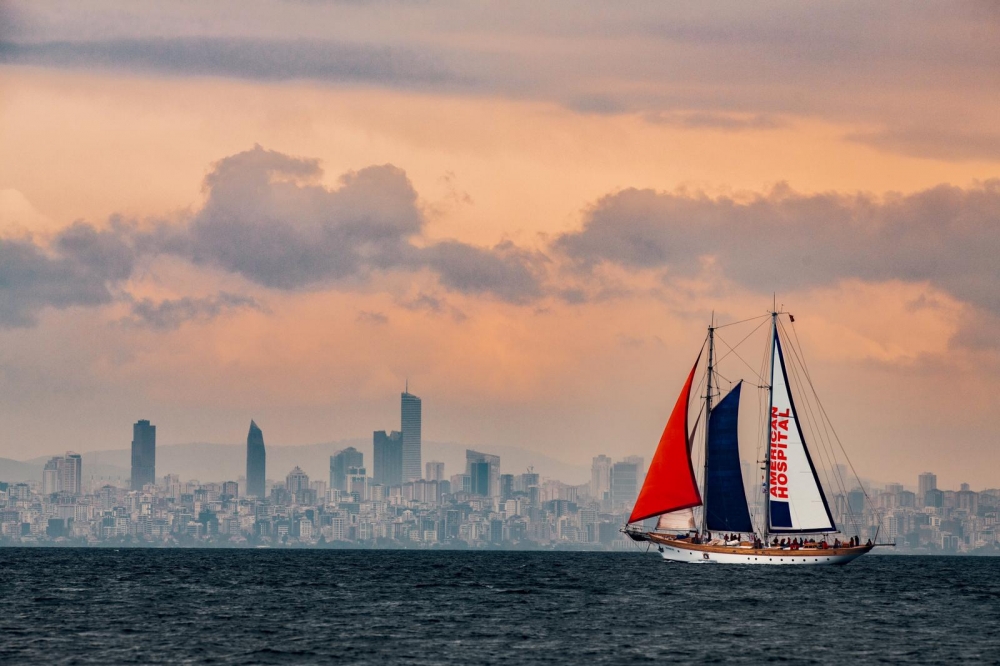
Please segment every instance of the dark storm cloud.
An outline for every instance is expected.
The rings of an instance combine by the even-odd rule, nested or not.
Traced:
[[[405,87],[411,85],[435,86],[458,81],[458,77],[426,54],[407,49],[312,40],[270,40],[238,38],[192,37],[121,39],[93,41],[55,41],[34,43],[0,42],[0,63],[69,68],[90,67],[133,70],[169,74],[219,76],[268,81],[299,79],[352,83],[370,83]]]
[[[168,299],[157,302],[147,298],[133,302],[131,306],[131,316],[123,322],[159,330],[173,330],[190,321],[201,322],[211,321],[227,311],[243,309],[265,310],[256,300],[247,296],[222,292],[216,296],[203,298],[184,297],[176,299]]]
[[[60,233],[55,239],[50,249],[46,250],[31,240],[0,239],[0,326],[9,327],[30,326],[36,322],[39,311],[47,307],[62,309],[74,306],[94,306],[106,304],[114,300],[113,287],[131,275],[135,259],[133,248],[122,238],[123,229],[113,225],[111,230],[101,231],[78,221]]]
[[[748,287],[767,292],[825,285],[841,279],[929,281],[967,302],[1000,313],[1000,179],[966,189],[944,185],[909,195],[872,196],[831,194],[801,195],[782,187],[745,201],[726,197],[715,198],[630,189],[603,198],[588,212],[582,229],[559,236],[553,246],[585,271],[604,262],[632,269],[664,269],[671,275],[691,276],[701,270],[703,258],[712,257],[726,276]]]

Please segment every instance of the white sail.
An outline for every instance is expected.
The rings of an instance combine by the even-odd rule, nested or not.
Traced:
[[[790,391],[780,342],[776,330],[773,337],[771,384],[771,402],[768,488],[769,526],[771,532],[834,532],[835,527],[802,434]]]
[[[657,530],[674,531],[680,531],[684,532],[688,531],[695,530],[695,522],[694,513],[692,508],[688,508],[677,511],[667,513],[660,515],[656,528]]]

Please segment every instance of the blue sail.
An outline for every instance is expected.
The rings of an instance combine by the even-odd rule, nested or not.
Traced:
[[[738,422],[739,402],[742,383],[738,383],[711,412],[709,424],[708,451],[704,504],[707,515],[707,530],[714,531],[749,533],[753,531],[744,489],[738,445]]]

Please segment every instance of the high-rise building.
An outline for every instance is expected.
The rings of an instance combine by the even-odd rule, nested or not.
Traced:
[[[236,499],[239,495],[239,486],[238,482],[234,481],[227,481],[222,484],[221,495]]]
[[[330,475],[329,484],[330,488],[344,491],[348,490],[347,477],[349,468],[355,467],[360,468],[364,466],[363,461],[363,454],[352,446],[342,450],[330,457]]]
[[[61,472],[61,492],[68,493],[74,495],[79,495],[83,493],[82,480],[82,455],[71,452],[67,452],[64,458]]]
[[[386,486],[397,486],[402,484],[403,464],[403,449],[402,434],[396,430],[388,434],[384,431],[375,431],[373,435],[374,483]]]
[[[133,436],[131,452],[131,490],[141,490],[147,484],[155,484],[155,449],[156,427],[150,424],[149,420],[140,420],[133,425]]]
[[[499,479],[500,473],[500,457],[495,455],[487,454],[471,450],[466,450],[466,462],[467,464],[466,473],[470,475],[472,486],[471,492],[491,497],[500,495]],[[478,463],[487,463],[487,468],[485,485],[477,485],[477,481],[473,476],[473,465]]]
[[[309,477],[300,467],[296,466],[286,477],[286,489],[288,493],[294,497],[301,497],[302,491],[309,490]]]
[[[365,467],[358,467],[352,466],[346,469],[346,490],[354,496],[357,501],[366,501],[368,498],[368,479]]]
[[[514,489],[514,475],[510,474],[500,474],[500,494],[501,500],[506,501],[513,497]]]
[[[422,415],[421,398],[411,394],[406,390],[401,395],[401,421],[403,466],[402,470],[403,482],[419,480],[421,476],[421,423]]]
[[[432,461],[426,463],[426,481],[441,481],[445,480],[444,471],[444,462]]]
[[[247,495],[262,499],[266,496],[265,491],[266,467],[266,451],[262,431],[252,419],[247,438],[247,467],[246,480]]]
[[[627,459],[613,465],[611,469],[610,482],[610,494],[613,510],[626,510],[631,508],[638,494],[638,479],[640,472],[641,464]]]
[[[470,480],[470,492],[475,495],[490,496],[490,462],[482,461],[477,462],[468,462],[467,467]]]
[[[936,475],[930,472],[926,472],[918,476],[918,501],[923,502],[928,491],[937,489],[937,482]]]
[[[610,477],[612,465],[612,459],[605,455],[600,455],[593,458],[592,463],[592,473],[590,487],[591,496],[595,499],[600,500],[604,498],[606,493],[610,493]]]
[[[63,457],[52,457],[45,465],[43,469],[42,484],[42,494],[46,496],[59,492],[61,488],[61,476],[63,461]]]

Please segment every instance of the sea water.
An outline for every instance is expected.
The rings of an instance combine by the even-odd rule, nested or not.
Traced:
[[[669,564],[653,553],[179,549],[80,549],[0,548],[0,663],[135,664],[170,663],[607,664],[705,662],[759,663],[765,660],[826,663],[995,662],[1000,659],[1000,558],[866,556],[844,567],[787,567]]]

